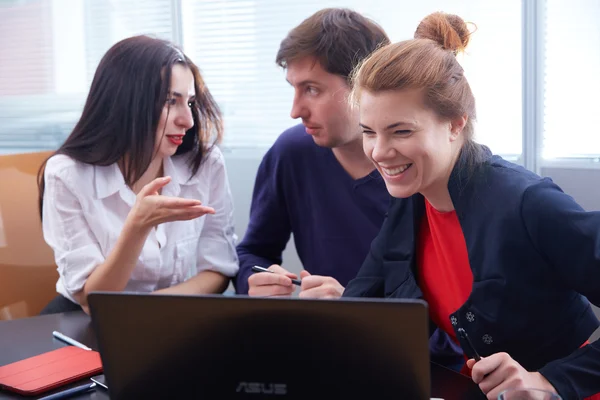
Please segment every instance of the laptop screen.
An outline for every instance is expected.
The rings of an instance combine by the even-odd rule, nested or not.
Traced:
[[[337,300],[271,299],[238,296],[179,296],[119,293],[92,293],[88,298],[111,399],[148,398],[274,398],[297,399],[320,398],[392,398],[429,399],[430,381],[428,314],[426,304],[420,301],[343,299]]]

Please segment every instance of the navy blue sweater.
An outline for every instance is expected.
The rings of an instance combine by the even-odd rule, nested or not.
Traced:
[[[257,172],[247,232],[237,248],[240,267],[235,283],[237,293],[248,294],[248,280],[253,265],[266,267],[282,263],[282,253],[292,233],[298,254],[304,268],[312,274],[332,276],[345,286],[357,273],[369,250],[370,243],[379,231],[390,203],[391,198],[379,173],[375,170],[368,176],[355,180],[344,170],[335,157],[331,149],[318,146],[306,132],[303,125],[298,125],[285,131],[266,154]]]
[[[465,239],[474,280],[471,294],[467,300],[450,318],[455,331],[461,326],[467,331],[477,351],[483,356],[505,351],[528,370],[539,370],[554,386],[564,399],[582,398],[600,392],[600,342],[579,348],[600,325],[587,299],[600,306],[600,212],[586,212],[569,196],[549,180],[492,155],[484,148],[484,160],[473,174],[466,174],[465,159],[461,158],[453,170],[448,187]],[[408,199],[395,199],[380,233],[373,242],[371,250],[358,275],[346,288],[345,297],[362,297],[419,298],[422,294],[417,280],[415,254],[417,233],[424,210],[424,198],[418,194]]]

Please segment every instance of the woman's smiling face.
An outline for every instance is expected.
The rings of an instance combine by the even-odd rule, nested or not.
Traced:
[[[447,180],[454,163],[455,156],[460,144],[458,140],[465,122],[464,118],[454,122],[442,120],[438,115],[424,104],[424,95],[422,89],[404,89],[395,91],[386,91],[375,93],[363,91],[359,99],[360,117],[360,124],[363,131],[363,147],[365,154],[369,157],[384,179],[388,190],[391,195],[398,198],[406,198],[418,193],[426,194],[429,190],[438,190],[440,185],[447,186]]]

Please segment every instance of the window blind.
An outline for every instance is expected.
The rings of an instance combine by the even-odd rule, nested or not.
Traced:
[[[350,7],[374,19],[386,30],[393,42],[411,38],[420,20],[434,10],[455,13],[479,26],[466,55],[461,60],[477,100],[478,120],[475,139],[490,146],[494,152],[517,157],[521,154],[521,4],[519,0],[480,2],[476,0],[424,0],[407,4],[391,0],[307,0],[303,2],[287,0],[16,0],[0,2],[0,152],[30,151],[55,148],[61,143],[77,121],[95,69],[104,52],[118,40],[136,34],[151,34],[178,42],[179,34],[185,52],[198,64],[210,89],[222,108],[225,119],[225,148],[252,148],[269,146],[284,129],[297,123],[289,117],[293,92],[285,80],[285,72],[275,65],[274,59],[281,41],[291,29],[317,10],[326,7]]]
[[[182,0],[183,45],[186,52],[201,68],[209,88],[224,111],[226,127],[225,145],[231,147],[269,146],[282,131],[298,122],[289,117],[293,95],[292,89],[285,80],[285,74],[274,62],[280,42],[290,30],[311,14],[324,7],[350,7],[374,19],[385,29],[393,42],[411,38],[420,20],[433,11],[443,11],[458,14],[466,20],[476,23],[478,27],[466,54],[461,60],[477,100],[478,116],[476,139],[489,146],[497,153],[519,157],[522,149],[521,106],[521,2],[517,0],[482,2],[475,0],[458,1],[430,0],[407,4],[392,0],[297,1],[281,0]]]
[[[97,65],[104,53],[115,43],[123,38],[137,34],[151,34],[171,40],[173,31],[172,2],[162,0],[30,0],[26,1],[7,1],[0,3],[0,104],[0,153],[33,151],[57,148],[65,139],[78,119]]]

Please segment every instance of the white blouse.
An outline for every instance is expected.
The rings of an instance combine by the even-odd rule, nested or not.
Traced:
[[[122,173],[116,164],[108,166],[95,166],[78,162],[64,155],[55,155],[48,161],[45,171],[45,191],[43,203],[43,232],[45,240],[54,251],[59,277],[56,287],[57,292],[75,302],[73,295],[82,290],[85,282],[96,266],[103,263],[115,244],[122,230],[126,218],[136,200],[136,195],[125,183]],[[196,174],[189,179],[190,174],[185,155],[164,158],[164,175],[173,178],[162,190],[162,195],[198,199],[205,205],[215,208],[215,215],[206,215],[190,221],[179,221],[160,224],[149,234],[125,290],[136,292],[150,292],[179,284],[205,270],[214,270],[232,278],[239,269],[235,245],[236,237],[234,233],[232,199],[222,153],[215,145]]]

